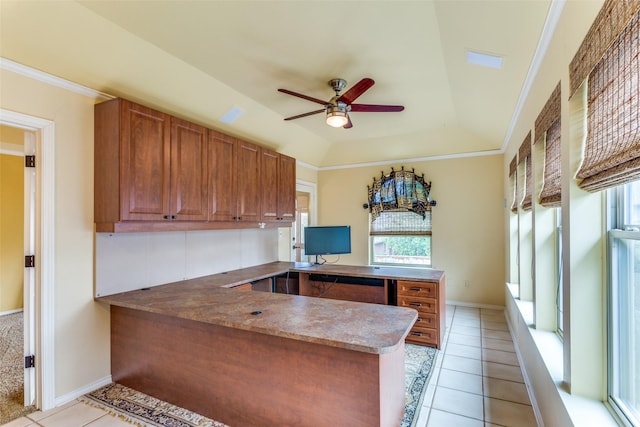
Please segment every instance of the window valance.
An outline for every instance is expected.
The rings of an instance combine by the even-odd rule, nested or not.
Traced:
[[[389,211],[406,211],[413,212],[425,218],[426,212],[430,211],[435,202],[430,200],[431,182],[425,182],[424,175],[420,176],[416,175],[414,171],[405,171],[403,166],[400,171],[396,171],[392,168],[390,173],[386,175],[382,172],[379,179],[373,178],[373,182],[372,186],[368,186],[368,207],[370,211],[372,224],[379,217],[382,212]]]

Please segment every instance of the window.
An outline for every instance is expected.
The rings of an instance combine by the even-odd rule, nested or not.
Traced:
[[[372,185],[368,187],[368,197],[369,203],[364,206],[369,208],[370,252],[370,263],[374,264],[431,267],[431,208],[437,203],[430,199],[431,182],[425,181],[424,174],[418,175],[413,171],[404,170],[404,165],[399,172],[392,168],[390,173],[386,174],[382,173],[379,179],[374,178]]]
[[[375,220],[370,222],[370,251],[372,264],[431,267],[431,212],[426,212],[424,218],[420,215],[410,211],[384,211]]]
[[[564,334],[563,311],[563,283],[562,260],[562,230],[561,209],[557,207],[556,216],[556,231],[555,235],[557,271],[556,294],[556,332],[562,339]]]
[[[640,182],[638,181],[616,188],[612,193],[616,195],[617,215],[615,228],[609,232],[609,284],[608,301],[610,332],[609,330],[608,387],[609,401],[620,416],[632,425],[640,425]]]

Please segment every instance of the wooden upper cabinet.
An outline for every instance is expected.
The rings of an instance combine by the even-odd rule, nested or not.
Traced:
[[[161,220],[170,213],[170,130],[170,116],[160,112],[126,101],[122,101],[120,118],[121,138],[120,144],[121,160],[120,186],[121,190],[121,220]],[[117,175],[112,178],[117,180]]]
[[[277,221],[292,222],[295,218],[295,159],[267,149],[262,149],[261,162],[262,221]]]
[[[207,137],[207,129],[177,118],[171,118],[171,169],[170,214],[172,220],[187,221],[206,221],[208,217],[208,201],[207,190],[208,186]]]
[[[235,175],[236,163],[236,139],[227,135],[215,131],[209,130],[208,158],[209,170],[209,193],[208,191],[209,220],[214,221],[234,221],[237,216],[236,187]]]
[[[132,222],[177,221],[207,221],[207,196],[206,129],[163,113],[123,99],[115,99],[95,105],[95,123],[94,178],[95,186],[94,213],[97,231],[119,231],[123,223]]]
[[[296,162],[295,158],[279,154],[278,197],[278,216],[281,220],[291,222],[295,221],[296,184]]]
[[[236,177],[237,181],[238,220],[243,221],[259,222],[261,217],[260,176],[260,148],[253,144],[238,140],[237,145]]]
[[[209,165],[209,220],[214,221],[229,221],[258,222],[260,218],[259,176],[260,170],[260,147],[215,131],[209,130],[209,153],[208,157]]]
[[[295,201],[295,160],[267,150],[269,160],[263,160],[263,151],[261,147],[126,100],[118,98],[95,105],[94,154],[94,218],[97,232],[158,231],[258,227],[262,222],[293,218],[293,205]],[[267,170],[268,186],[263,185],[262,166]],[[290,180],[285,184],[283,180],[285,175]],[[268,209],[263,213],[263,203]]]

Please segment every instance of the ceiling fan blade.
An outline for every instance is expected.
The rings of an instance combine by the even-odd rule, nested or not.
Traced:
[[[337,101],[345,102],[346,104],[350,104],[354,101],[367,90],[375,84],[374,80],[370,78],[363,78],[346,92],[339,97]]]
[[[342,127],[345,129],[349,129],[353,127],[352,121],[351,120],[349,116],[347,115],[348,122]]]
[[[305,113],[290,117],[284,119],[285,121],[292,120],[304,117],[321,113],[325,111],[325,109],[321,109],[319,110],[313,111]]]
[[[326,101],[315,98],[302,94],[298,93],[285,89],[278,89],[278,91],[284,93],[304,99],[313,102],[323,105],[327,105]]]
[[[398,105],[384,105],[362,104],[351,104],[351,110],[349,111],[356,112],[398,112],[404,110],[404,106]]]

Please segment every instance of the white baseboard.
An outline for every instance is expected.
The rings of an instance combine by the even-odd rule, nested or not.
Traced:
[[[447,300],[446,303],[448,305],[460,306],[465,307],[476,308],[480,308],[496,310],[504,310],[505,308],[504,306],[496,305],[485,304],[471,303],[459,301],[451,300]]]
[[[517,338],[514,334],[514,326],[512,325],[508,315],[505,315],[506,320],[513,343],[517,358],[525,384],[527,393],[531,402],[531,403],[538,427],[544,427],[544,421],[538,404],[536,398],[524,361],[524,359],[521,353]]]
[[[111,383],[112,379],[111,375],[110,375],[89,384],[81,388],[66,394],[55,398],[55,407],[61,406],[76,399],[85,394],[91,392]]]
[[[23,312],[23,309],[21,308],[19,309],[11,310],[0,312],[0,316],[12,314],[16,313]]]

